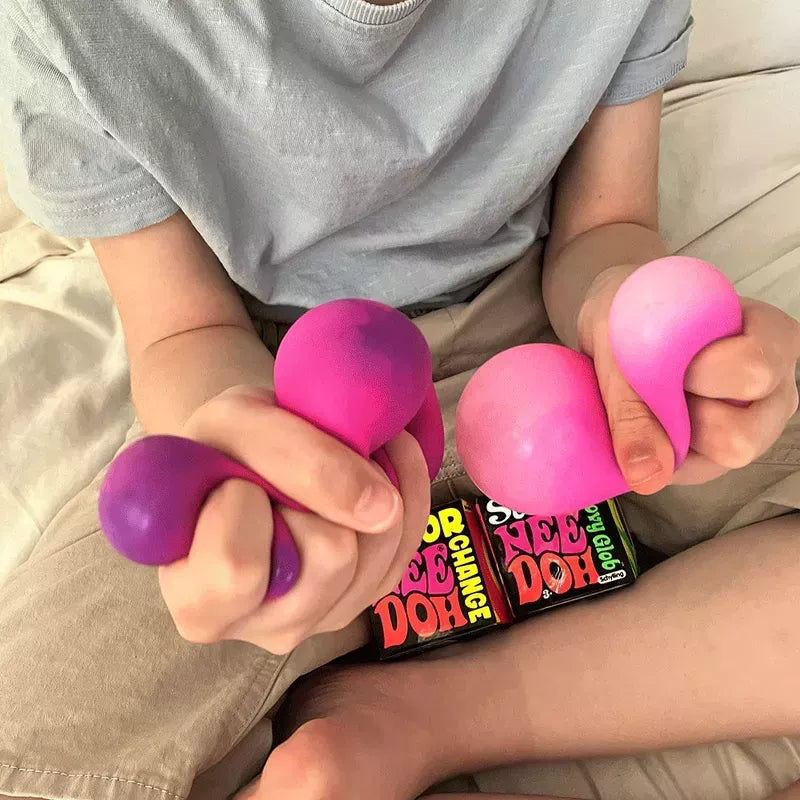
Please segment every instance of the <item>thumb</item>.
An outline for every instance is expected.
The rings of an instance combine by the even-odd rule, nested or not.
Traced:
[[[607,413],[616,459],[628,485],[638,494],[652,494],[662,489],[671,482],[674,466],[674,452],[671,442],[650,409],[628,383],[613,358],[608,347],[595,348],[595,369]]]

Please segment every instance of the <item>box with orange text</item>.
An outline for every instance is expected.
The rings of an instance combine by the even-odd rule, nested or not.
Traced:
[[[415,653],[509,623],[511,619],[505,594],[495,571],[483,526],[473,505],[462,500],[432,509],[421,545],[397,586],[372,606],[370,617],[381,660]]]

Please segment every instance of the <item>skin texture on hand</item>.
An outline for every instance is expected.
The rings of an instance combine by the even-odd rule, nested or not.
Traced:
[[[161,590],[180,633],[192,642],[208,643],[228,639],[247,641],[277,654],[287,653],[310,635],[342,629],[397,582],[419,544],[429,514],[430,492],[427,466],[417,442],[405,432],[385,446],[398,477],[400,492],[396,491],[379,467],[304,420],[276,406],[269,391],[245,386],[232,388],[204,404],[190,418],[180,433],[216,448],[260,474],[276,488],[310,510],[311,514],[280,508],[300,552],[301,572],[297,583],[284,597],[262,602],[269,578],[272,535],[272,507],[263,489],[242,480],[228,480],[211,494],[202,509],[189,556],[159,570]]]

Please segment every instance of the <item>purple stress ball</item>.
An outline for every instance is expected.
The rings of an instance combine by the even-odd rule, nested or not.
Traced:
[[[226,479],[239,478],[256,483],[285,505],[300,509],[299,505],[279,493],[258,475],[215,449],[186,438],[174,436],[150,436],[135,442],[113,461],[104,479],[99,498],[100,522],[105,535],[115,549],[130,560],[145,565],[166,565],[188,555],[200,511],[208,495]],[[300,570],[299,555],[286,525],[280,514],[274,514],[271,571],[268,596],[275,597],[285,593],[296,581]]]

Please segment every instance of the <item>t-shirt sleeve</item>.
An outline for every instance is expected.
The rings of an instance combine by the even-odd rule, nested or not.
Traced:
[[[652,0],[640,25],[635,34],[615,75],[601,100],[601,105],[619,105],[633,102],[661,89],[682,70],[686,63],[689,39],[693,21],[690,11],[690,0]]]
[[[37,41],[36,31],[20,13],[13,11],[14,3],[7,3],[0,13],[0,126],[0,156],[4,163],[11,197],[21,210],[41,226],[56,234],[80,237],[105,237],[134,231],[165,219],[177,211],[176,205],[153,177],[87,110],[63,72],[54,65]]]

